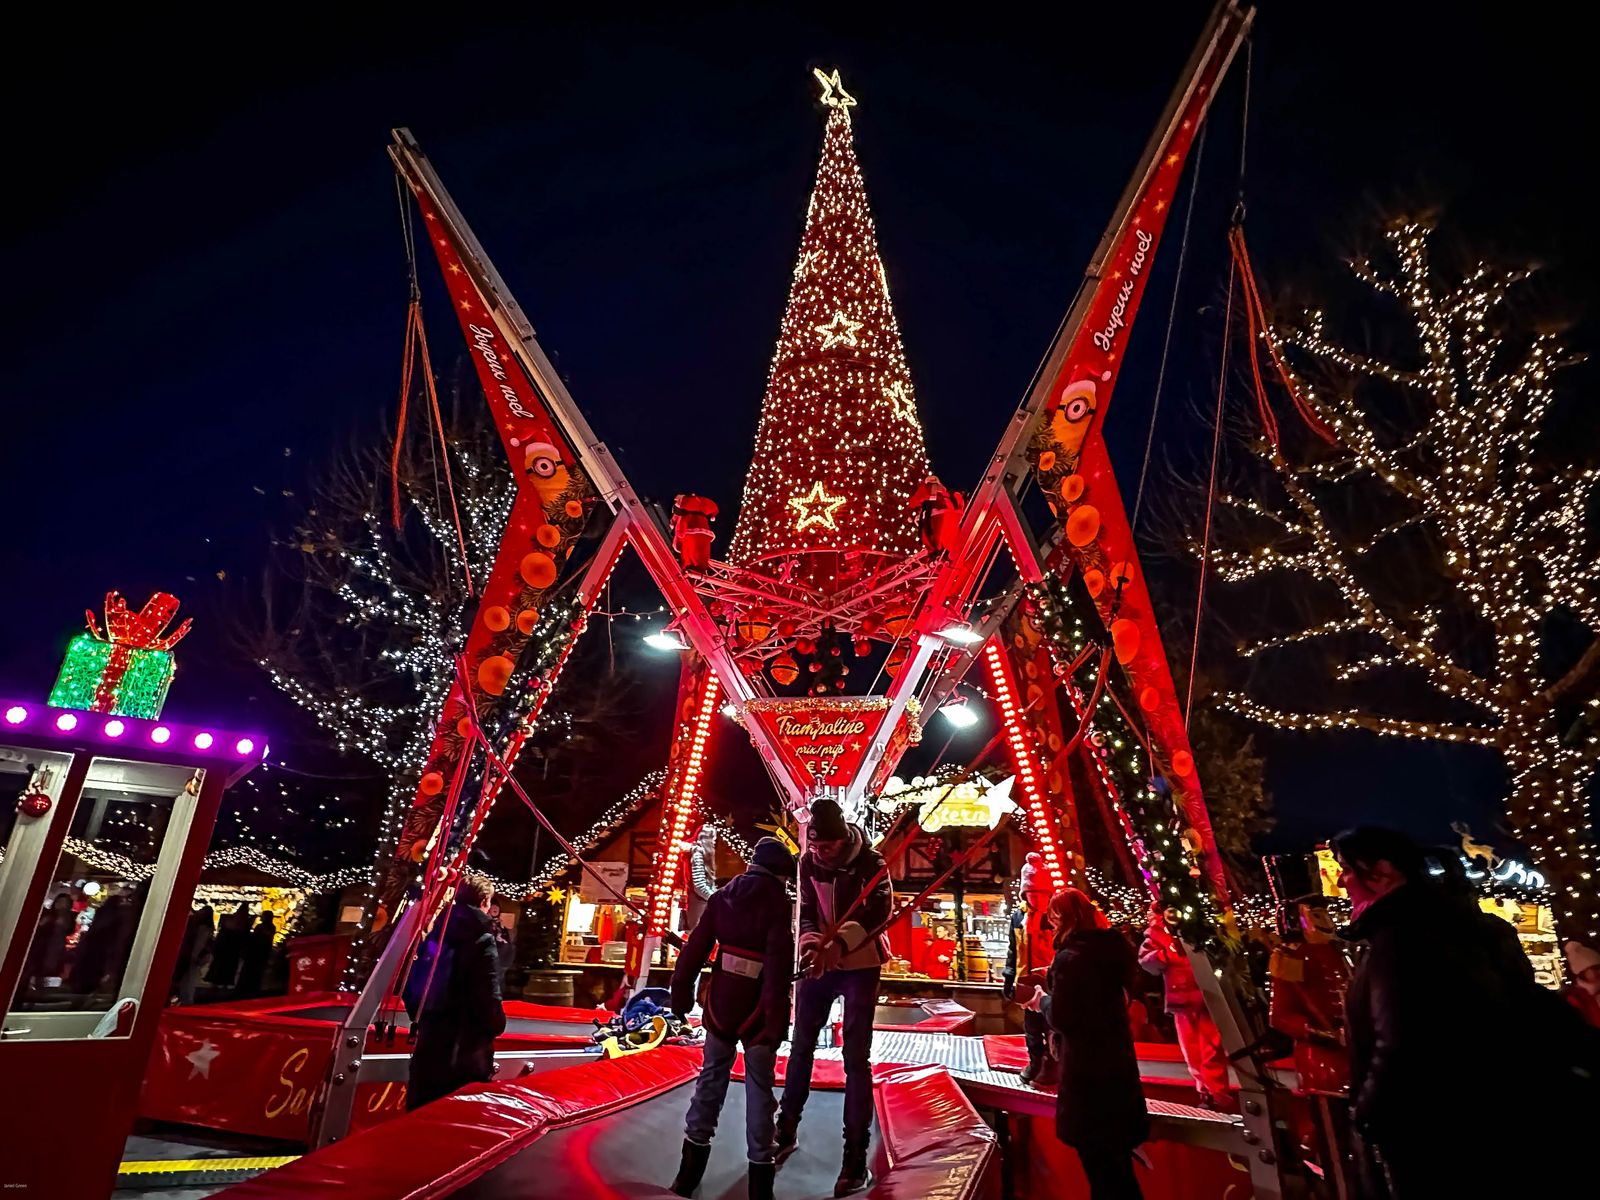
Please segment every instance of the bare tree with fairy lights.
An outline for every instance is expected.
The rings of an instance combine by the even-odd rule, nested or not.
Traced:
[[[1262,470],[1238,493],[1217,496],[1219,533],[1208,560],[1227,583],[1250,586],[1255,618],[1291,628],[1241,645],[1244,659],[1272,663],[1249,687],[1220,695],[1223,706],[1268,725],[1291,730],[1360,730],[1384,736],[1479,747],[1500,757],[1510,778],[1505,825],[1530,850],[1556,890],[1554,906],[1561,934],[1600,946],[1600,889],[1590,806],[1600,748],[1600,610],[1594,508],[1599,468],[1566,463],[1552,441],[1557,372],[1577,361],[1553,333],[1519,311],[1529,270],[1478,264],[1452,271],[1430,224],[1406,220],[1387,227],[1376,252],[1350,264],[1377,307],[1366,352],[1346,347],[1319,310],[1261,335],[1312,418],[1325,424],[1328,444],[1290,459],[1274,437],[1252,443]],[[1307,668],[1316,659],[1345,707],[1308,705]]]
[[[367,444],[346,453],[331,466],[290,538],[279,539],[279,565],[265,590],[264,618],[245,635],[253,657],[281,691],[312,716],[318,728],[339,751],[356,753],[371,761],[390,782],[377,846],[386,851],[398,833],[450,682],[471,601],[465,577],[483,578],[493,560],[515,488],[491,428],[483,422],[450,427],[442,448],[437,437],[409,437],[392,472],[388,449]],[[398,483],[400,523],[393,523],[390,481]],[[563,718],[552,712],[546,722],[558,725]]]

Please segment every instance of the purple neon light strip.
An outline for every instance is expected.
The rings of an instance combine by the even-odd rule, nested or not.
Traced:
[[[100,714],[50,708],[46,705],[0,700],[0,729],[17,729],[80,740],[87,734],[103,740],[125,745],[141,741],[160,746],[175,743],[211,756],[240,760],[261,759],[266,753],[265,740],[258,735],[240,735],[212,729],[178,726],[171,723],[128,717],[104,717]]]

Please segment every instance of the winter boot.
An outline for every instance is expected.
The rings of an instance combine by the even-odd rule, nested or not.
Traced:
[[[1030,1055],[1027,1065],[1020,1073],[1020,1079],[1025,1084],[1031,1084],[1039,1075],[1043,1065],[1041,1058]]]
[[[710,1145],[699,1145],[685,1139],[682,1145],[682,1155],[679,1169],[670,1189],[675,1194],[681,1197],[691,1197],[700,1184],[708,1164],[711,1150]]]
[[[797,1143],[799,1118],[780,1111],[775,1128],[774,1163],[779,1166],[797,1149]]]
[[[833,1192],[834,1197],[839,1198],[845,1197],[869,1187],[873,1181],[873,1177],[867,1165],[867,1141],[858,1142],[846,1141],[842,1167]]]
[[[749,1164],[747,1193],[749,1200],[774,1200],[774,1188],[776,1168],[776,1163],[753,1163]]]

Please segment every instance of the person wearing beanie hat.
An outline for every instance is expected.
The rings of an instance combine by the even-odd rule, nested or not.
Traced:
[[[677,1196],[694,1196],[709,1162],[711,1144],[739,1047],[744,1050],[747,1152],[749,1163],[748,1195],[754,1200],[772,1200],[776,1167],[774,1137],[776,1055],[788,1028],[793,951],[792,910],[786,883],[794,877],[794,857],[782,843],[768,836],[757,843],[747,870],[713,893],[678,958],[671,983],[672,1007],[681,1016],[690,1010],[703,969],[717,947],[701,1019],[705,1037],[703,1063],[688,1110],[679,1171],[670,1188]]]
[[[822,797],[811,805],[805,850],[799,865],[799,919],[801,962],[805,976],[798,985],[793,1036],[777,1130],[779,1160],[795,1148],[799,1122],[809,1094],[814,1055],[820,1031],[836,998],[843,998],[843,1061],[846,1074],[843,1165],[833,1193],[839,1198],[864,1188],[872,1181],[866,1161],[874,1107],[870,1055],[881,965],[889,955],[884,929],[893,909],[893,888],[881,856],[868,844],[863,830],[847,820],[838,802]]]
[[[1029,852],[1019,877],[1021,901],[1011,912],[1007,957],[1002,976],[1002,996],[1022,1006],[1025,1041],[1028,1053],[1028,1064],[1020,1074],[1023,1083],[1031,1083],[1040,1076],[1047,1062],[1049,1028],[1039,1006],[1047,973],[1055,955],[1048,911],[1052,890],[1042,854]]]

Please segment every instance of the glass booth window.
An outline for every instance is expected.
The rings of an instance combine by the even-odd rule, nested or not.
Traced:
[[[36,1038],[124,1034],[132,1019],[126,1001],[138,999],[143,992],[170,891],[204,772],[178,766],[98,758],[92,760],[66,839],[47,888],[11,1013],[101,1015],[105,1020],[34,1021]]]

